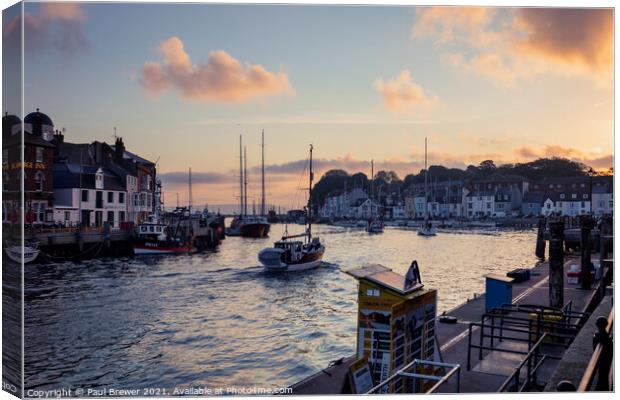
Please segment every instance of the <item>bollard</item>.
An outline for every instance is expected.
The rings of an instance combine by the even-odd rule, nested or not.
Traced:
[[[563,292],[564,270],[564,255],[563,251],[564,233],[564,221],[554,221],[549,223],[550,238],[549,255],[549,306],[551,307],[562,308],[564,305]]]
[[[592,220],[587,216],[583,216],[580,221],[581,227],[581,236],[580,245],[581,263],[580,284],[580,288],[584,290],[589,290],[591,287],[591,239]]]
[[[613,341],[607,331],[608,321],[606,317],[601,316],[597,318],[596,323],[598,330],[594,335],[593,340],[593,346],[594,350],[600,344],[602,347],[598,362],[597,371],[598,378],[595,390],[598,391],[609,391],[609,377],[610,369],[613,358]]]
[[[535,254],[539,259],[544,261],[545,257],[545,251],[546,243],[544,239],[544,232],[546,224],[545,218],[540,218],[538,221],[538,228],[536,246]]]
[[[571,382],[567,380],[563,380],[557,384],[556,389],[559,392],[572,392],[576,391],[576,389],[575,385]]]

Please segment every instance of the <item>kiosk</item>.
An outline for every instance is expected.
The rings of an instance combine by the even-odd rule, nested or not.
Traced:
[[[437,291],[432,289],[425,289],[421,281],[417,262],[413,261],[405,277],[382,265],[370,265],[346,271],[350,275],[359,280],[358,303],[357,358],[367,360],[372,379],[375,385],[383,381],[415,359],[433,361],[435,357],[435,326]],[[383,387],[380,393],[400,393],[411,390],[402,379],[406,378],[399,377]],[[432,367],[424,367],[418,372],[433,375]],[[426,386],[422,384],[415,386],[422,392]]]

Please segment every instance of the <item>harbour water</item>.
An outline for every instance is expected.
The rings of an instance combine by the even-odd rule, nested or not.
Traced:
[[[387,228],[382,235],[369,235],[363,231],[322,225],[313,228],[327,246],[324,265],[315,270],[281,275],[265,273],[255,258],[259,250],[269,245],[284,232],[284,225],[272,225],[271,239],[227,238],[217,252],[157,258],[96,259],[79,263],[35,264],[26,266],[25,355],[26,389],[95,388],[163,388],[169,396],[174,388],[243,386],[272,387],[289,385],[327,366],[331,360],[353,354],[355,343],[357,281],[340,271],[367,263],[380,263],[404,274],[413,258],[418,260],[423,284],[439,289],[439,312],[452,308],[484,290],[483,274],[534,265],[535,231],[479,231],[443,232],[432,238],[419,237],[414,230]],[[288,226],[291,234],[301,232],[304,226]]]

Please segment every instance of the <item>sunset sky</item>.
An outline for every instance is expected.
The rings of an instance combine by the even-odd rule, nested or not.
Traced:
[[[157,163],[169,204],[179,191],[181,202],[187,200],[187,169],[193,169],[195,203],[233,204],[237,193],[238,137],[243,133],[248,153],[250,194],[258,197],[261,129],[265,129],[268,201],[289,208],[301,204],[304,194],[296,191],[309,144],[314,143],[317,175],[333,167],[370,173],[370,159],[375,159],[375,169],[395,170],[402,177],[423,167],[424,136],[429,138],[429,163],[462,168],[492,158],[497,164],[530,160],[543,156],[564,156],[604,170],[613,165],[613,15],[610,9],[431,8],[405,7],[195,5],[27,3],[25,7],[25,110],[41,109],[53,119],[57,128],[66,127],[66,141],[81,142],[96,140],[112,142],[114,126],[129,149]],[[4,12],[3,27],[5,39],[19,33],[18,13]]]

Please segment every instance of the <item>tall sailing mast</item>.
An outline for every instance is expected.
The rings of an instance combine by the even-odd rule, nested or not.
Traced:
[[[425,220],[428,220],[428,177],[427,158],[427,138],[425,138]]]
[[[193,202],[192,195],[192,179],[191,166],[189,169],[189,197],[188,206],[190,215],[191,217],[192,205],[192,200]]]
[[[247,188],[248,184],[247,177],[247,150],[245,146],[244,145],[243,152],[243,166],[244,186],[243,190],[244,204],[244,215],[247,215],[248,211],[247,198]]]
[[[374,160],[371,159],[371,189],[370,187],[371,194],[370,213],[370,217],[372,220],[373,214],[374,192]]]
[[[242,135],[240,135],[239,140],[239,158],[240,162],[239,179],[239,191],[240,189],[239,196],[239,216],[243,216],[244,207],[243,192],[243,164],[242,141]]]
[[[262,130],[261,139],[262,160],[261,173],[262,171],[261,178],[261,216],[265,216],[265,171],[264,154],[265,156],[264,147],[265,147],[264,142],[264,130]]]
[[[311,143],[310,147],[309,164],[309,191],[308,202],[307,209],[308,207],[307,216],[308,227],[307,229],[308,241],[309,243],[312,237],[311,231],[312,221],[312,194],[313,172],[313,167],[312,163],[313,161],[312,154],[313,150],[313,146]]]

